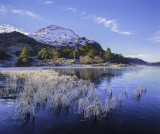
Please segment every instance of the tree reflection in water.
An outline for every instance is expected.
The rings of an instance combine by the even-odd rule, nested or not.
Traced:
[[[102,77],[105,78],[106,78],[106,82],[109,84],[114,77],[121,77],[123,74],[127,69],[128,68],[57,68],[53,70],[57,71],[60,74],[72,75],[76,75],[78,78],[82,79],[89,80],[94,83],[99,84],[101,83]]]

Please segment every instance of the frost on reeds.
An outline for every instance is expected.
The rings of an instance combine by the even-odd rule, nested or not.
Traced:
[[[80,114],[83,113],[85,119],[89,118],[89,117],[93,116],[96,118],[101,118],[101,115],[104,114],[109,111],[110,107],[113,107],[113,103],[115,103],[116,99],[109,100],[103,103],[102,102],[99,98],[98,94],[95,90],[95,86],[89,80],[85,80],[79,79],[75,76],[59,75],[59,73],[58,73],[53,70],[43,70],[33,71],[28,70],[24,71],[2,71],[1,74],[5,76],[6,80],[6,88],[5,92],[14,90],[12,91],[18,92],[16,102],[17,100],[17,103],[15,109],[15,113],[16,117],[20,117],[24,118],[26,115],[35,116],[37,111],[37,107],[44,105],[54,109],[59,108],[67,108],[71,106],[77,111],[74,111]],[[19,87],[21,87],[21,90],[19,90]],[[6,93],[4,94],[8,94],[10,93]]]
[[[25,119],[26,115],[34,117],[38,111],[39,108],[42,107],[52,109],[54,110],[62,108],[68,108],[72,106],[76,113],[83,115],[85,121],[88,118],[93,117],[99,119],[107,115],[107,113],[111,111],[117,107],[117,97],[112,95],[112,88],[106,87],[106,93],[108,89],[110,96],[106,96],[105,101],[101,100],[97,92],[96,92],[94,84],[87,80],[78,79],[76,76],[61,75],[53,70],[39,70],[35,71],[27,70],[24,71],[0,71],[1,75],[5,76],[6,80],[6,89],[0,92],[0,95],[4,93],[1,92],[15,92],[17,93],[16,104],[14,114],[16,118],[22,117],[21,118]],[[121,101],[121,95],[119,95],[118,100]],[[137,94],[143,92],[142,88]],[[10,94],[6,93],[4,94]]]

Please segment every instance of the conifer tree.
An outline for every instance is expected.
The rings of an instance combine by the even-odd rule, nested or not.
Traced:
[[[112,55],[110,47],[109,49],[108,47],[105,53],[105,57],[107,61],[111,61]]]
[[[21,58],[26,58],[30,56],[31,56],[31,54],[28,48],[26,47],[24,47],[20,55]]]

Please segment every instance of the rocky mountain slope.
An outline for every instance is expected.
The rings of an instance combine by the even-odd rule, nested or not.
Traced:
[[[84,45],[86,43],[96,45],[96,47],[101,49],[101,46],[96,42],[92,40],[89,40],[84,37],[81,38],[71,30],[69,29],[64,28],[59,26],[53,25],[49,26],[43,28],[39,30],[38,30],[32,34],[29,35],[30,37],[35,39],[36,40],[40,42],[54,46],[60,47],[64,46],[62,47],[71,47],[75,48],[81,45]]]
[[[29,36],[40,42],[41,42],[52,45],[59,45],[66,44],[70,42],[72,42],[80,37],[72,31],[73,30],[63,28],[55,25],[50,25],[52,26],[48,26],[43,28],[39,30],[38,30],[32,34],[30,35]]]

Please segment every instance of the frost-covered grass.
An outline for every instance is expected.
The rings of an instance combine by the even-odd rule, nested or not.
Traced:
[[[105,86],[105,92],[109,92],[110,97],[106,96],[105,100],[101,100],[95,88],[94,84],[87,80],[78,79],[76,76],[61,75],[53,70],[34,70],[36,71],[28,70],[21,70],[19,71],[13,70],[11,71],[1,71],[1,74],[5,76],[6,80],[6,89],[3,90],[6,92],[13,92],[17,93],[18,97],[16,99],[16,104],[14,113],[15,117],[19,117],[23,118],[27,115],[34,117],[38,111],[37,108],[43,106],[47,106],[47,107],[55,110],[59,108],[66,108],[73,107],[75,113],[82,114],[85,121],[87,118],[94,117],[100,119],[105,116],[114,109],[116,108],[119,103],[122,99],[121,100],[122,93],[117,98],[113,93],[112,88]],[[128,94],[128,88],[125,92],[125,94]],[[142,89],[138,92],[142,93]],[[0,91],[0,96],[3,95]]]

